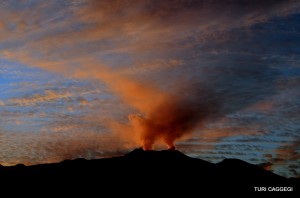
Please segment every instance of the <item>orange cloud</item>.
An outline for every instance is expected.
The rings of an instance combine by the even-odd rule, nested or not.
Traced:
[[[274,107],[274,102],[268,101],[262,101],[255,103],[255,104],[248,108],[249,109],[263,111],[268,111],[273,109]]]
[[[73,96],[74,95],[68,92],[62,93],[56,91],[46,90],[44,94],[35,94],[35,95],[24,98],[18,98],[10,99],[10,102],[17,105],[22,106],[29,106],[34,105],[38,103],[45,102],[49,102],[61,99],[67,99]]]
[[[295,141],[284,145],[275,150],[275,151],[277,158],[282,159],[284,160],[282,161],[296,160],[300,159],[300,154],[298,150],[299,150],[300,146],[300,141],[298,140]]]
[[[86,57],[96,53],[116,54],[117,53],[130,54],[134,56],[147,52],[160,51],[165,57],[171,51],[183,49],[192,43],[184,45],[181,41],[188,39],[195,39],[196,43],[209,37],[215,37],[217,32],[223,32],[237,27],[250,25],[267,20],[275,15],[283,15],[293,13],[299,5],[299,2],[289,0],[284,2],[262,3],[258,1],[247,1],[242,4],[238,2],[230,4],[217,1],[205,2],[192,0],[175,2],[161,1],[136,0],[128,2],[122,1],[100,1],[90,0],[85,4],[70,4],[69,8],[53,9],[59,7],[51,2],[40,2],[30,8],[36,10],[34,16],[30,9],[13,10],[3,10],[0,15],[2,20],[0,24],[4,27],[0,33],[10,45],[4,49],[11,54],[7,57],[34,66],[38,66],[58,71],[68,68],[73,59],[80,57]],[[8,29],[6,23],[11,23],[16,26],[16,30]],[[237,17],[236,10],[241,8],[245,11]],[[65,12],[69,17],[61,17]],[[59,17],[62,20],[54,20]]]
[[[200,139],[201,140],[207,142],[217,142],[224,138],[229,137],[243,135],[259,135],[259,134],[256,129],[255,131],[255,126],[254,126],[250,129],[239,127],[225,127],[217,128],[217,127],[212,129],[206,128],[200,129],[201,131],[198,136]]]

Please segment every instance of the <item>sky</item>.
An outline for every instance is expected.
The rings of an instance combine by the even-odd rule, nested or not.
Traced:
[[[187,155],[216,163],[226,158],[237,158],[258,165],[285,177],[300,177],[300,171],[300,23],[300,2],[296,0],[93,0],[54,0],[50,1],[30,0],[1,0],[0,8],[0,164],[7,166],[21,163],[27,165],[56,162],[67,159],[84,158],[89,159],[118,156],[142,146],[146,149],[165,149],[174,146]]]

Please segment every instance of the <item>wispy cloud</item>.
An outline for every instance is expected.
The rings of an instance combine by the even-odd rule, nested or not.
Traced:
[[[3,24],[10,23],[14,28],[10,28],[7,24],[3,34],[12,37],[12,42],[7,37],[4,42],[7,46],[2,54],[6,57],[28,62],[32,65],[38,66],[44,62],[46,68],[53,70],[56,64],[67,59],[71,62],[73,58],[80,56],[87,56],[92,53],[111,54],[126,54],[138,56],[153,50],[163,52],[164,56],[173,51],[184,50],[189,46],[194,46],[198,43],[212,39],[222,39],[218,33],[231,30],[233,28],[248,26],[259,22],[263,22],[275,16],[287,15],[296,11],[299,5],[297,1],[238,1],[234,2],[220,1],[178,1],[174,2],[168,1],[131,1],[130,3],[122,1],[94,1],[90,0],[80,4],[74,4],[71,0],[62,5],[56,1],[46,3],[37,1],[30,8],[38,11],[33,16],[27,6],[17,4],[18,10],[11,5],[7,7],[13,12],[4,13],[3,20],[10,19],[10,21],[2,21]],[[195,42],[186,42],[185,39],[194,40]],[[57,67],[67,67],[65,64]],[[26,28],[18,28],[24,26],[25,23]]]
[[[10,99],[10,102],[17,105],[22,106],[33,106],[37,104],[38,103],[49,102],[62,99],[64,100],[68,100],[72,95],[72,94],[68,92],[64,93],[60,93],[55,91],[47,90],[46,90],[44,94],[35,94],[35,95],[23,98]]]

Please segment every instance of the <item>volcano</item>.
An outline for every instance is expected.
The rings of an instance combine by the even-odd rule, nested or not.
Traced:
[[[67,184],[79,184],[83,186],[98,185],[102,187],[109,186],[124,187],[129,188],[133,187],[141,189],[153,188],[166,189],[172,193],[195,189],[203,191],[211,191],[218,190],[226,192],[231,191],[239,191],[254,192],[254,187],[292,187],[294,192],[300,190],[300,181],[297,179],[288,179],[263,169],[255,165],[236,159],[227,159],[215,164],[199,159],[189,157],[177,150],[145,151],[142,149],[136,149],[131,152],[123,156],[111,158],[88,160],[83,159],[67,160],[58,163],[44,164],[29,166],[19,165],[8,167],[0,166],[0,177],[2,181],[27,184],[31,182],[47,184],[50,181],[55,181],[50,185]]]

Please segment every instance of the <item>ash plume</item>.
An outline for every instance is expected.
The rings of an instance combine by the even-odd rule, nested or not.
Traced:
[[[154,100],[155,106],[148,112],[144,112],[144,115],[134,115],[136,114],[129,115],[129,119],[133,129],[139,133],[143,146],[143,150],[150,150],[155,142],[161,140],[167,145],[169,149],[175,149],[174,143],[176,140],[189,133],[190,133],[205,120],[211,117],[217,113],[218,109],[218,105],[216,101],[211,98],[204,99],[207,97],[214,97],[203,90],[203,96],[199,96],[194,98],[187,98],[170,94],[164,98],[160,101],[156,102]]]
[[[111,89],[115,93],[127,104],[136,109],[139,113],[135,114],[130,114],[128,117],[130,123],[126,126],[114,123],[112,127],[113,128],[118,131],[127,128],[126,132],[125,139],[131,139],[142,145],[145,150],[149,150],[152,149],[153,144],[157,142],[163,142],[170,149],[174,149],[174,142],[180,138],[191,133],[195,129],[203,124],[204,121],[218,116],[221,104],[218,100],[214,92],[205,86],[198,83],[188,83],[184,86],[178,86],[174,83],[172,89],[168,92],[148,83],[146,83],[141,80],[128,78],[124,75],[118,74],[118,72],[102,66],[101,72],[98,73],[98,77],[106,83]],[[173,88],[175,87],[182,87],[180,88]],[[185,92],[189,94],[184,94]],[[114,126],[119,125],[119,127]]]

